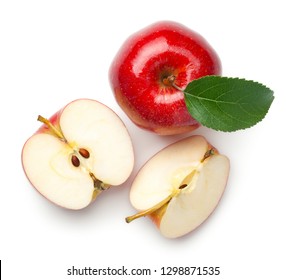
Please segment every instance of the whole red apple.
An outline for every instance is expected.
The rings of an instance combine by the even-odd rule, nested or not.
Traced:
[[[180,88],[184,88],[193,80],[208,75],[221,75],[221,64],[219,58],[213,49],[202,36],[177,22],[161,21],[147,27],[134,34],[126,40],[114,59],[111,65],[109,75],[111,85],[118,103],[133,122],[140,127],[162,135],[169,135],[182,133],[194,130],[200,125],[189,113],[185,104],[184,95]]]

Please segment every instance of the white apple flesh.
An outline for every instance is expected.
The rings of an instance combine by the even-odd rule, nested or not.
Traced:
[[[70,103],[49,120],[39,116],[39,120],[45,124],[24,144],[22,155],[22,161],[23,167],[28,178],[34,187],[45,197],[56,204],[65,208],[72,209],[81,209],[89,205],[103,190],[107,189],[111,186],[122,184],[128,178],[132,171],[134,163],[134,158],[133,149],[130,137],[125,126],[119,117],[110,109],[106,106],[94,100],[86,99],[79,99]]]
[[[164,236],[170,238],[176,238],[191,232],[206,220],[216,207],[224,191],[227,182],[229,171],[229,161],[227,157],[219,154],[217,150],[209,144],[205,138],[201,136],[192,136],[179,141],[169,146],[162,150],[153,157],[144,165],[135,178],[130,191],[130,199],[131,203],[140,213],[126,218],[127,223],[142,216],[150,216]]]

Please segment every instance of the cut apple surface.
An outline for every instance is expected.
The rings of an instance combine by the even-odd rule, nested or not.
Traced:
[[[227,182],[229,171],[229,161],[227,157],[219,154],[217,150],[209,144],[205,138],[201,136],[192,136],[177,142],[167,147],[159,152],[146,163],[139,172],[132,185],[130,193],[130,198],[132,205],[140,212],[125,219],[128,222],[140,217],[149,215],[158,227],[160,231],[165,237],[174,238],[182,236],[192,231],[205,221],[213,211],[217,205],[223,193]]]
[[[80,209],[87,206],[104,190],[112,186],[122,184],[129,176],[133,168],[134,162],[134,158],[133,149],[130,137],[125,126],[119,117],[110,109],[106,106],[94,100],[86,99],[80,99],[69,103],[65,108],[58,112],[49,120],[39,116],[39,120],[45,124],[23,145],[22,158],[23,167],[28,178],[32,184],[41,194],[54,203],[66,208],[73,209]]]

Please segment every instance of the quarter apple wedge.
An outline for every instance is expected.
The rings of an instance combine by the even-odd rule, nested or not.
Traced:
[[[34,187],[45,197],[56,204],[65,208],[72,209],[81,209],[87,206],[103,191],[107,189],[111,186],[122,184],[129,176],[133,168],[134,162],[134,158],[133,149],[130,137],[126,128],[118,116],[110,109],[106,106],[94,100],[86,99],[80,99],[72,102],[58,112],[49,120],[39,116],[38,120],[44,123],[42,127],[25,143],[22,153],[22,161],[23,167],[28,178]]]
[[[168,238],[176,238],[191,232],[206,220],[216,207],[224,191],[228,177],[230,165],[227,157],[219,154],[217,150],[209,144],[205,138],[201,136],[191,136],[175,143],[162,150],[149,160],[142,168],[134,180],[130,192],[130,198],[131,204],[140,212],[132,216],[126,218],[127,223],[142,216],[150,216],[163,235]]]

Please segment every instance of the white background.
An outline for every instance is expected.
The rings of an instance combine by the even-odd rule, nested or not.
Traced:
[[[160,275],[160,266],[221,266],[221,275],[210,277],[190,277],[176,276],[171,279],[285,279],[285,216],[286,212],[285,163],[285,110],[286,103],[285,82],[285,25],[283,1],[175,1],[171,0],[141,1],[75,1],[71,0],[25,1],[1,0],[0,5],[0,49],[1,139],[0,166],[1,174],[0,197],[0,258],[2,262],[2,276],[4,280],[27,279],[95,279],[99,277],[67,277],[67,269],[72,267],[119,268],[123,265],[128,268],[150,268],[157,271],[149,279],[163,279],[169,277]],[[163,19],[174,20],[186,25],[203,35],[217,51],[222,61],[224,75],[258,80],[274,90],[276,98],[264,121],[251,129],[234,133],[221,133],[202,127],[191,134],[202,134],[216,147],[231,159],[231,172],[225,194],[216,211],[206,223],[190,235],[174,240],[169,240],[162,237],[149,219],[144,218],[127,225],[123,218],[135,212],[128,199],[130,185],[137,171],[147,159],[161,148],[185,136],[161,137],[141,130],[133,125],[115,102],[108,80],[108,70],[111,62],[121,44],[132,33],[152,23]],[[21,164],[21,152],[24,142],[36,131],[40,124],[36,120],[38,114],[50,116],[72,100],[85,97],[96,99],[111,107],[125,121],[133,140],[136,156],[136,164],[131,177],[124,185],[107,191],[94,204],[82,211],[74,212],[55,206],[37,193],[25,177]],[[99,279],[117,279],[113,276],[103,276]]]

